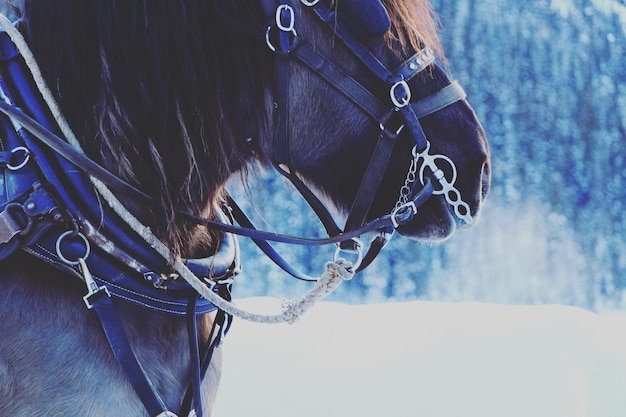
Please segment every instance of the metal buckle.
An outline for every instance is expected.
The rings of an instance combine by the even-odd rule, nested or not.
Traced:
[[[277,7],[275,17],[277,27],[282,31],[287,32],[293,32],[295,24],[295,13],[293,9],[290,5],[286,4],[282,4]],[[287,12],[286,16],[288,19],[287,24],[283,24],[283,19],[282,21],[283,12]]]
[[[390,88],[390,96],[391,100],[395,107],[400,108],[404,107],[410,103],[411,97],[411,92],[410,88],[405,80],[401,80],[394,83]],[[400,89],[403,91],[396,91]],[[397,94],[401,92],[401,95]]]
[[[404,224],[411,220],[417,213],[418,211],[417,207],[413,201],[410,201],[395,208],[394,208],[390,215],[393,227],[396,229],[402,224]],[[397,216],[406,217],[400,221],[397,220]]]

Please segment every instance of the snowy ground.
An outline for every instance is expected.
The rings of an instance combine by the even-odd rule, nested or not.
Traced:
[[[371,306],[351,306],[334,303],[321,303],[295,325],[261,325],[237,321],[226,339],[224,373],[215,412],[216,417],[244,417],[261,416],[284,417],[382,416],[459,417],[626,417],[626,315],[599,315],[580,309],[561,306],[508,306],[473,303],[412,302]],[[260,298],[239,301],[239,305],[253,311],[279,305],[277,300]]]

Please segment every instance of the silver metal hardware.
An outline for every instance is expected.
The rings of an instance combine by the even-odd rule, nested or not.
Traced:
[[[315,5],[320,1],[318,0],[301,0],[302,3],[306,6],[311,7]]]
[[[333,258],[334,263],[340,258],[340,254],[343,252],[352,254],[356,254],[356,260],[352,264],[352,270],[354,271],[359,268],[363,259],[363,243],[360,239],[356,238],[351,239],[355,244],[355,250],[350,250],[342,249],[339,245],[334,253]]]
[[[176,414],[170,411],[163,411],[163,412],[157,415],[156,417],[178,417]],[[195,417],[195,411],[191,410],[193,411],[189,414],[189,417]]]
[[[433,50],[429,48],[424,48],[420,53],[417,58],[417,64],[422,67],[424,68],[429,65],[433,63],[435,59],[435,56]]]
[[[421,51],[420,51],[408,65],[411,70],[415,71],[419,70],[420,72],[427,68],[426,67],[434,62],[435,58],[434,52],[429,48],[425,48]]]
[[[168,281],[178,279],[179,275],[175,273],[169,274],[158,274],[152,271],[150,271],[143,274],[144,279],[152,284],[155,288],[160,289],[167,289]]]
[[[20,169],[26,165],[30,159],[31,152],[28,148],[21,146],[19,146],[11,150],[11,154],[13,155],[19,152],[23,152],[24,154],[22,161],[18,164],[16,165],[6,164],[6,168],[10,170],[15,171]]]
[[[282,31],[287,32],[291,32],[295,33],[294,29],[295,23],[295,13],[292,7],[286,4],[282,4],[277,7],[275,16],[276,20],[276,24],[278,28]],[[288,24],[284,25],[281,18],[283,12],[287,12],[289,19]]]
[[[401,80],[393,84],[390,89],[390,96],[391,100],[395,107],[400,108],[404,107],[410,103],[411,97],[411,92],[410,88],[405,80]],[[403,91],[398,91],[400,89]]]
[[[90,303],[89,298],[100,291],[104,291],[108,297],[112,296],[106,286],[102,286],[98,287],[83,258],[79,258],[77,262],[80,266],[87,288],[88,292],[83,298],[84,301],[88,309],[92,309],[93,305]]]
[[[413,155],[413,159],[411,162],[404,184],[401,188],[399,197],[392,211],[392,221],[395,223],[393,216],[393,212],[398,213],[401,208],[409,203],[409,196],[412,189],[411,185],[415,182],[417,173],[417,169],[419,158],[415,153],[415,149],[414,147]],[[395,225],[394,223],[394,227],[398,227]]]
[[[275,53],[276,49],[271,42],[270,37],[271,26],[268,26],[266,30],[265,39],[266,39],[266,43],[271,51]]]
[[[107,286],[98,286],[89,270],[85,261],[90,256],[90,244],[86,237],[81,232],[67,231],[59,236],[56,243],[56,248],[57,256],[66,264],[74,266],[80,266],[80,269],[87,288],[87,294],[82,297],[88,309],[92,309],[93,306],[88,299],[98,292],[104,291],[109,298],[111,296]],[[69,259],[63,255],[61,248],[62,241],[68,237],[77,237],[81,239],[85,246],[85,252],[83,256],[79,257],[74,261]]]
[[[276,48],[272,43],[270,39],[270,34],[272,27],[270,26],[268,26],[266,30],[265,38],[266,42],[267,45],[272,52],[276,52]],[[294,35],[292,36],[297,36],[297,33],[295,29],[292,29],[291,32]]]
[[[414,202],[410,200],[409,202],[395,207],[392,211],[390,216],[394,229],[398,228],[400,224],[397,219],[397,215],[404,215],[408,210],[412,211],[413,216],[417,214],[418,210]]]
[[[395,135],[398,136],[404,128],[406,126],[403,124],[395,131]],[[386,126],[382,123],[380,123],[379,126],[380,130],[384,132],[385,131],[387,130]]]
[[[454,209],[455,214],[459,219],[463,220],[468,224],[472,224],[473,220],[470,213],[469,205],[462,200],[460,193],[454,186],[457,178],[457,170],[455,164],[451,159],[444,155],[437,154],[433,155],[429,154],[431,143],[427,141],[426,147],[420,154],[415,146],[413,149],[414,160],[423,159],[418,176],[422,186],[424,183],[425,168],[428,167],[434,177],[442,188],[433,190],[433,195],[444,195],[446,200]],[[436,164],[443,162],[448,164],[451,174],[451,179],[446,179],[444,171]]]
[[[228,278],[215,281],[207,277],[203,277],[203,279],[207,285],[208,285],[211,290],[214,290],[217,285],[230,285],[234,284],[234,279],[232,278]]]
[[[81,260],[87,259],[90,254],[90,244],[86,237],[82,233],[73,231],[66,231],[57,238],[56,245],[56,252],[58,257],[65,263],[69,265],[75,266],[80,264]],[[73,261],[65,257],[62,252],[61,248],[61,244],[63,240],[69,236],[74,237],[78,237],[83,241],[85,248],[85,254]]]

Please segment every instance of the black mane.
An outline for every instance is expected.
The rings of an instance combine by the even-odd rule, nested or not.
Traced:
[[[249,30],[262,31],[265,17],[258,3],[245,0],[225,1],[190,0],[147,2],[142,0],[102,1],[65,0],[26,0],[20,25],[47,81],[87,154],[147,193],[160,199],[161,204],[140,213],[177,254],[191,236],[191,227],[177,220],[174,207],[200,214],[220,194],[220,187],[230,174],[242,168],[253,152],[243,138],[259,133],[265,126],[265,93],[271,62],[261,36],[250,37]]]

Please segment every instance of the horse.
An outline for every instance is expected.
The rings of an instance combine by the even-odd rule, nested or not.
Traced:
[[[0,139],[0,284],[0,338],[0,415],[165,416],[210,415],[221,373],[221,339],[230,322],[223,313],[179,279],[178,268],[184,262],[210,290],[227,299],[238,268],[235,232],[263,241],[274,234],[232,225],[236,213],[224,185],[233,177],[247,177],[256,165],[276,167],[317,210],[339,251],[363,253],[357,235],[376,235],[361,264],[365,268],[393,232],[416,240],[441,241],[475,221],[488,191],[490,178],[489,150],[483,129],[459,86],[446,74],[436,15],[426,0],[304,1],[229,0],[141,1],[24,0],[15,5],[19,19],[1,34],[2,135]],[[167,249],[163,254],[145,243],[119,212],[128,213]],[[329,218],[327,206],[335,207],[347,225],[340,229]]]

